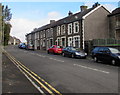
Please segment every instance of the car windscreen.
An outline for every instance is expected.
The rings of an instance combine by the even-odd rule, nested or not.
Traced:
[[[76,51],[78,49],[71,47],[71,50]]]
[[[62,46],[58,46],[55,48],[62,48]]]
[[[116,49],[112,48],[109,48],[112,53],[120,53],[120,51]]]

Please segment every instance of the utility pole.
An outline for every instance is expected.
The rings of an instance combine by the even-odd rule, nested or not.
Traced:
[[[2,4],[0,2],[0,45],[1,47],[2,39],[2,27],[3,29],[2,24]]]
[[[0,2],[0,94],[2,94],[2,50],[3,50],[2,46],[3,48],[2,43],[2,34],[3,36],[2,31],[2,27],[3,29],[2,24],[2,4]]]

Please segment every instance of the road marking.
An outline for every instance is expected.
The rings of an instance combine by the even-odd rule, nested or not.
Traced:
[[[64,62],[64,61],[53,58],[50,57],[49,59],[54,60],[60,62]]]
[[[21,68],[17,65],[18,68],[25,76],[32,84],[36,89],[38,89],[39,92],[43,94],[44,93],[40,88],[40,87],[35,84],[32,80],[32,79],[29,78],[28,75],[23,72]],[[15,65],[16,65],[16,64],[15,63]]]
[[[51,85],[46,82],[44,79],[42,79],[40,76],[37,75],[38,75],[31,71],[30,69],[29,69],[25,66],[21,62],[17,60],[7,52],[5,51],[4,52],[7,56],[12,62],[17,65],[17,67],[21,68],[22,70],[24,70],[28,75],[31,76],[36,82],[39,83],[46,91],[49,92],[49,94],[51,94],[51,95],[55,95],[55,93],[59,95],[62,95],[59,91],[56,90],[56,89],[51,86]],[[56,92],[54,93],[50,90],[43,83],[45,83],[49,88],[51,88],[53,91]],[[40,79],[43,82],[42,84],[38,79]],[[36,77],[38,77],[36,78]],[[39,78],[37,79],[37,78]]]
[[[38,56],[45,58],[46,56],[41,55],[39,54],[35,54]]]
[[[103,70],[102,70],[89,67],[81,65],[75,64],[72,65],[77,66],[87,69],[94,70],[95,71],[104,73],[108,74],[111,73]]]
[[[23,51],[26,53],[28,53],[28,51]]]
[[[25,75],[25,71],[24,73],[22,69],[24,68],[21,69],[20,67],[21,67],[17,62],[11,55],[7,55],[8,58],[12,61],[15,66],[17,66],[17,67],[27,78],[38,90],[40,93],[45,93],[40,89],[41,88],[37,86],[27,75],[26,73]]]
[[[29,74],[27,75],[29,75],[38,83],[44,88],[45,88],[46,92],[47,90],[51,95],[55,95],[51,92],[53,91],[51,91],[44,85],[37,79],[30,73],[24,68],[20,65],[19,64],[15,59],[14,57],[9,54],[9,59],[15,64],[16,64],[21,68],[27,73]]]

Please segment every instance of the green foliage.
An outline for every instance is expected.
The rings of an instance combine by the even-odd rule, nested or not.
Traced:
[[[3,45],[8,45],[8,43],[10,35],[10,31],[12,26],[11,25],[9,22],[11,20],[12,16],[11,12],[9,11],[12,10],[7,7],[9,6],[2,6],[2,24],[3,30],[2,28],[3,32]]]
[[[4,45],[8,45],[9,37],[10,37],[10,33],[11,25],[9,24],[5,24],[4,27]]]

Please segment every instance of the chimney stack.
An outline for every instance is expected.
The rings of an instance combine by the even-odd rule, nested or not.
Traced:
[[[50,20],[50,24],[55,22],[55,20]]]
[[[71,16],[73,13],[70,11],[69,10],[68,16]]]
[[[99,6],[100,5],[97,1],[92,7],[94,8]]]
[[[84,6],[80,6],[81,12],[83,12],[83,11],[87,10],[88,6],[86,6],[82,5]]]

